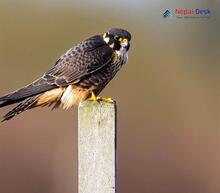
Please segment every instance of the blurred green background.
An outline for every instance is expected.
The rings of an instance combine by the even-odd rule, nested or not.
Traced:
[[[110,96],[116,100],[118,105],[118,147],[119,193],[220,193],[220,187],[220,75],[220,42],[219,38],[220,30],[220,1],[197,0],[173,1],[152,0],[146,1],[142,0],[130,1],[121,0],[115,1],[96,0],[94,1],[84,0],[76,2],[68,0],[40,0],[36,1],[22,0],[0,0],[0,96],[29,83],[40,76],[51,67],[61,54],[77,43],[90,36],[107,31],[110,27],[118,27],[127,29],[132,35],[131,49],[129,51],[129,61],[102,93],[102,96]],[[0,193],[77,193],[77,108],[67,111],[60,110],[51,111],[47,108],[39,108],[23,114],[8,122],[0,124]],[[210,8],[212,17],[208,19],[163,19],[162,15],[165,10],[174,8]],[[11,108],[0,109],[1,117]]]

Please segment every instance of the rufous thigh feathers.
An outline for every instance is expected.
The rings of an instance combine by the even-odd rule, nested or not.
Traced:
[[[41,106],[50,105],[59,101],[61,98],[65,90],[65,88],[57,88],[53,89],[44,93],[38,97],[36,103],[35,102],[36,106]]]
[[[78,103],[86,99],[88,96],[90,94],[88,90],[86,89],[79,88],[73,85],[74,86],[70,85],[66,88],[66,89],[62,96],[61,101],[62,104],[64,109],[68,109],[75,105],[80,104]]]
[[[82,89],[77,87],[73,85],[70,85],[65,88],[57,88],[46,92],[40,96],[38,98],[36,102],[36,106],[42,106],[54,104],[62,104],[64,109],[68,109],[72,107],[82,101],[86,99],[90,93],[89,92],[87,89]]]

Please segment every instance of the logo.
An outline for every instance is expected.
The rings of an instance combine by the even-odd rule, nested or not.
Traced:
[[[172,11],[171,10],[167,10],[163,13],[163,17],[166,18],[172,18]]]
[[[211,16],[211,10],[209,9],[205,9],[193,8],[187,9],[176,8],[172,9],[167,9],[163,14],[163,18],[174,18],[179,19],[196,18],[210,18]]]

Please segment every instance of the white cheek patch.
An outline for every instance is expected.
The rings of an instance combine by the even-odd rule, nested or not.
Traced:
[[[107,35],[106,32],[103,36],[104,41],[108,44],[110,39]]]

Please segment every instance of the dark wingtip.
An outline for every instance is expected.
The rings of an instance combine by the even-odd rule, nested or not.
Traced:
[[[4,116],[1,121],[2,123],[9,120],[15,116],[16,115],[12,115],[10,116]]]
[[[1,121],[1,123],[5,122],[7,120],[3,118]]]
[[[16,115],[16,111],[14,111],[14,109],[8,112],[8,113],[3,116],[1,122],[7,121],[14,117]]]
[[[0,108],[10,105],[13,105],[11,104],[17,103],[23,100],[24,99],[18,99],[16,100],[0,100]]]
[[[6,115],[2,117],[1,123],[2,123],[8,120],[6,117]]]
[[[6,102],[8,101],[0,101],[0,108],[6,106]]]

